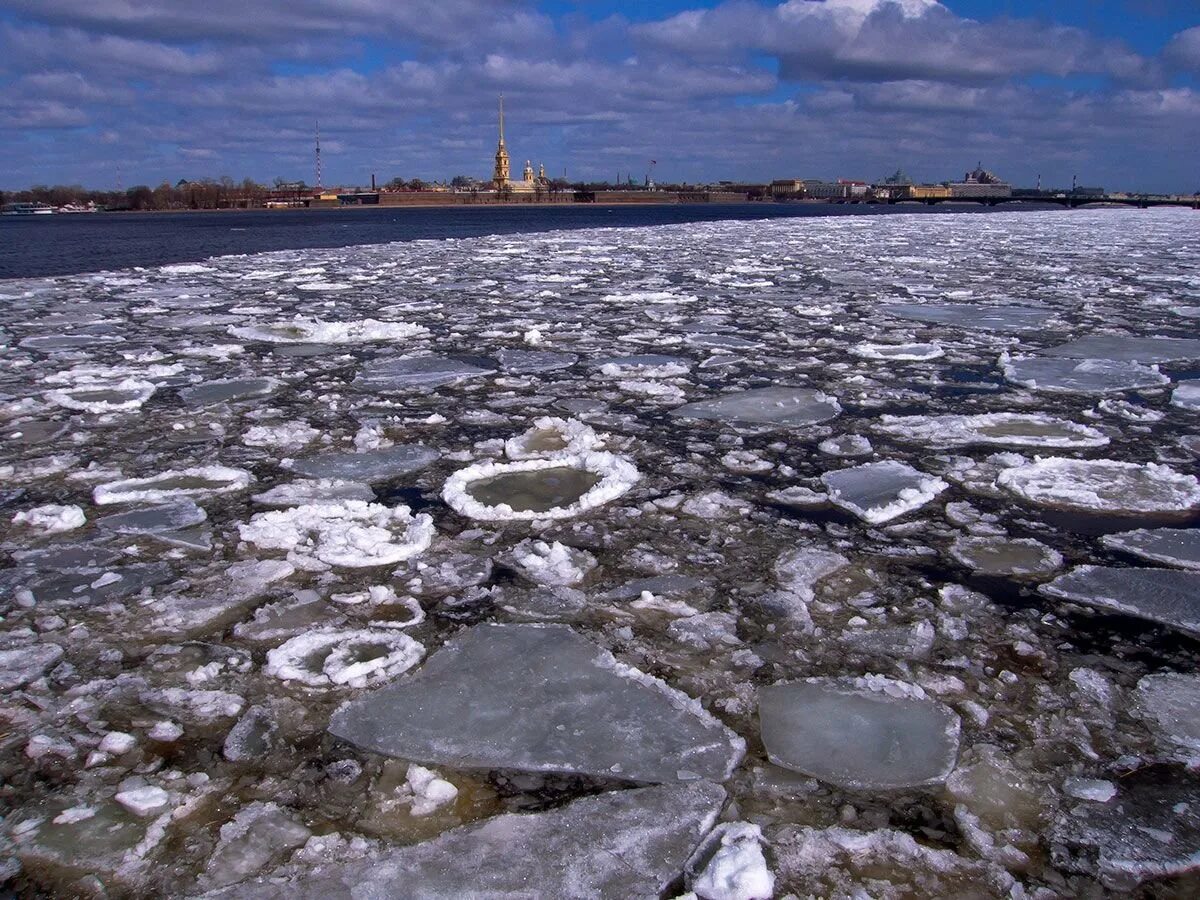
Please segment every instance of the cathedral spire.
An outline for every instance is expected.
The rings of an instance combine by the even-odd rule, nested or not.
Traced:
[[[504,119],[503,96],[501,93],[499,96],[499,146],[504,147]]]
[[[496,190],[500,191],[504,190],[509,186],[510,178],[510,162],[504,139],[503,95],[501,94],[499,100],[499,138],[495,158],[495,164],[493,176],[493,180]]]

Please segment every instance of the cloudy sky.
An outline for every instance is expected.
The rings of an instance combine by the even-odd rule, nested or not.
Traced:
[[[313,128],[320,119],[326,184],[462,174],[488,177],[495,147],[495,96],[506,95],[508,145],[515,161],[544,161],[549,173],[576,179],[642,178],[652,158],[660,181],[809,177],[877,179],[901,166],[919,181],[955,178],[978,162],[1019,184],[1069,185],[1074,174],[1084,185],[1193,192],[1200,183],[1200,0],[792,0],[788,2],[663,0],[0,0],[0,188],[62,182],[104,187],[223,175],[313,180]]]

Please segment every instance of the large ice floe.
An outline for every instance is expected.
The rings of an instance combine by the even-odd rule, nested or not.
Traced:
[[[736,422],[791,427],[813,425],[836,417],[842,411],[837,399],[810,388],[782,386],[756,389],[722,396],[715,399],[690,403],[672,410],[672,415],[690,419],[709,419],[721,422]]]
[[[1021,500],[1041,506],[1099,515],[1187,517],[1200,510],[1200,481],[1193,475],[1181,473],[1168,466],[1154,463],[1140,464],[1106,459],[1089,460],[1049,457],[1003,470],[996,478],[996,484]]]
[[[330,732],[367,750],[415,761],[461,768],[573,773],[625,781],[666,783],[699,779],[725,780],[744,753],[744,741],[706,713],[698,703],[647,674],[621,664],[607,652],[563,626],[481,625],[460,634],[427,660],[414,676],[342,706],[330,723]]]
[[[260,513],[238,528],[242,539],[262,549],[287,551],[288,560],[307,569],[315,563],[344,568],[365,568],[396,564],[413,558],[427,549],[435,533],[432,518],[426,514],[412,515],[408,506],[400,505],[391,507],[359,500],[346,500],[338,503],[317,503]]]
[[[1149,366],[1127,360],[1055,358],[1037,357],[1009,358],[1006,353],[1000,360],[1005,378],[1013,383],[1039,391],[1074,394],[1102,394],[1160,387],[1169,383],[1170,379],[1159,371],[1157,366]]]
[[[958,715],[943,705],[926,697],[921,688],[873,675],[856,681],[820,678],[770,685],[759,690],[759,714],[763,743],[772,762],[850,789],[873,790],[908,788],[944,782],[957,760],[960,724]]]
[[[1199,845],[1200,425],[1195,409],[1198,235],[1192,210],[1082,210],[818,216],[562,230],[234,255],[190,264],[0,282],[0,774],[0,894],[76,897],[679,897],[724,900],[794,897],[1028,900],[1196,895]]]
[[[1200,573],[1180,571],[1175,569],[1129,568],[1083,565],[1075,568],[1039,589],[1048,596],[1068,600],[1103,611],[1128,615],[1160,623],[1200,637]]]
[[[915,416],[882,416],[875,429],[897,440],[939,447],[958,447],[976,445],[1028,447],[1077,448],[1101,447],[1108,444],[1110,440],[1097,429],[1042,414],[1002,413],[990,413],[975,415]]]

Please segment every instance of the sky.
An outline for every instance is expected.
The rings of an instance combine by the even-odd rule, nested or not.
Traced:
[[[666,182],[763,181],[777,178],[880,179],[901,167],[916,181],[954,180],[979,163],[1017,185],[1070,186],[1193,193],[1200,187],[1200,0],[791,0],[781,3],[738,0],[142,0],[0,0],[0,188],[60,183],[106,188],[210,177],[315,181],[313,143],[319,120],[325,184],[362,184],[394,178],[436,180],[462,174],[489,179],[495,147],[497,95],[505,94],[507,142],[515,174],[526,159],[572,181],[646,177]]]

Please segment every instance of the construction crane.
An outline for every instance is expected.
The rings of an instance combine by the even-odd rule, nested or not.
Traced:
[[[656,160],[651,159],[645,176],[645,188],[652,191],[655,187],[652,175],[654,168],[657,164]]]

